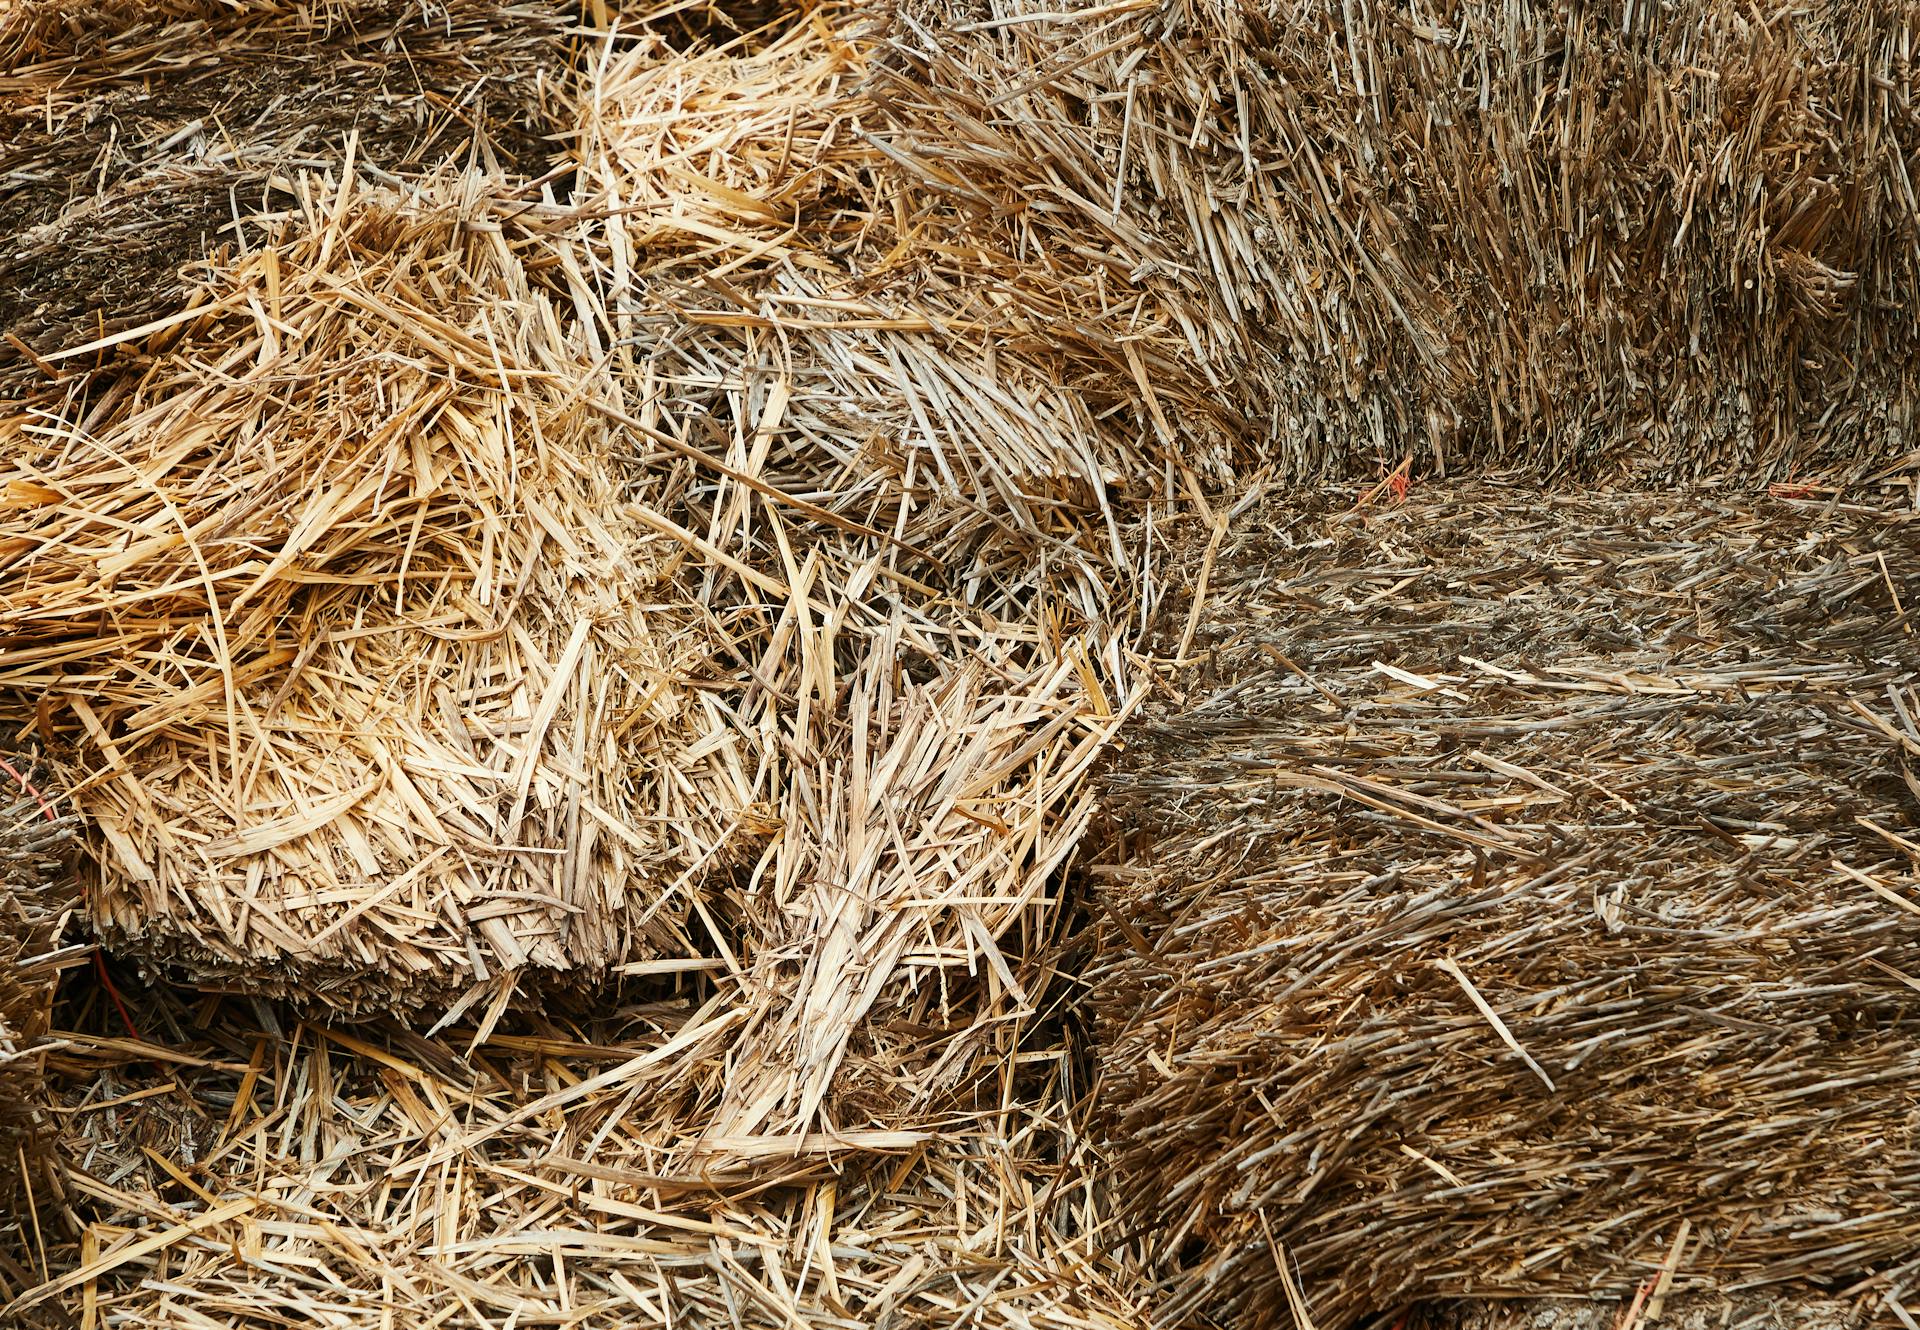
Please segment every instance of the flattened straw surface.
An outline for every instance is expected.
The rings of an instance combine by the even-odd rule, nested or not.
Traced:
[[[1295,475],[1342,475],[1411,457],[1436,470],[1496,460],[1549,472],[1646,470],[1692,477],[1852,466],[1904,447],[1916,412],[1913,320],[1886,316],[1920,297],[1920,206],[1911,177],[1920,131],[1913,118],[1915,5],[1819,3],[1764,17],[1722,0],[1565,6],[1454,0],[1408,7],[1316,0],[1191,3],[901,0],[889,32],[891,67],[913,100],[951,114],[917,151],[962,193],[991,180],[1025,185],[1004,201],[1162,288],[1262,460]]]
[[[214,272],[175,348],[101,398],[10,422],[0,486],[0,684],[30,719],[49,706],[99,774],[79,794],[99,867],[90,912],[111,945],[183,968],[198,981],[358,1006],[508,997],[519,971],[602,973],[615,963],[690,951],[680,923],[704,874],[725,861],[744,809],[745,771],[726,715],[704,684],[723,634],[673,575],[678,548],[648,530],[618,497],[596,380],[526,265],[549,261],[496,182],[468,175],[404,193],[310,179],[271,243]]]
[[[1287,1274],[1324,1330],[1427,1297],[1572,1295],[1625,1299],[1664,1270],[1674,1292],[1816,1283],[1891,1325],[1891,1298],[1920,1278],[1920,853],[1913,774],[1920,658],[1910,622],[1920,535],[1904,473],[1889,475],[1896,509],[1819,496],[1747,506],[1699,497],[1560,496],[1466,486],[1348,515],[1258,505],[1217,555],[1182,708],[1162,710],[1104,782],[1112,836],[1094,984],[1102,1065],[1101,1129],[1130,1229],[1152,1235],[1163,1278],[1162,1324],[1288,1325]]]
[[[553,153],[545,102],[564,64],[561,31],[570,7],[545,0],[449,0],[261,0],[238,6],[209,0],[15,0],[0,7],[0,331],[25,345],[0,341],[0,392],[35,390],[43,377],[32,359],[134,327],[177,309],[207,254],[244,248],[255,236],[242,219],[264,208],[275,178],[340,163],[349,136],[366,171],[415,173],[455,155],[535,178]]]

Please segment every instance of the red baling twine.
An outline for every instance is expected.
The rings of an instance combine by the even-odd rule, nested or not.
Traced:
[[[143,1038],[116,988],[109,977],[101,951],[96,947],[92,954],[97,975],[130,1035],[137,1040]],[[34,800],[48,821],[57,821],[58,817],[53,805],[28,777],[4,758],[0,756],[0,768],[13,778]]]
[[[52,805],[27,777],[4,758],[0,758],[0,768],[13,777],[18,784],[33,798],[49,821],[57,821],[57,815]]]

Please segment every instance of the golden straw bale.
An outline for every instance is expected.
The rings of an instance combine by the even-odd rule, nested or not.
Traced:
[[[503,1005],[522,971],[594,976],[615,963],[689,950],[680,922],[704,874],[727,856],[745,783],[728,719],[705,686],[722,639],[674,572],[675,550],[641,523],[619,490],[598,381],[526,265],[543,261],[540,238],[511,219],[526,207],[474,175],[403,193],[356,186],[351,171],[338,184],[308,177],[271,242],[214,271],[173,346],[106,394],[10,422],[0,485],[0,691],[31,716],[50,707],[99,774],[76,795],[95,849],[94,922],[108,942],[213,982],[355,1006],[491,995]]]
[[[584,61],[577,197],[596,219],[581,232],[588,278],[607,297],[601,345],[626,396],[637,494],[707,570],[705,601],[743,644],[731,707],[756,749],[754,794],[778,827],[732,909],[740,924],[743,1021],[722,1096],[699,1131],[707,1168],[793,1166],[792,1156],[834,1149],[837,1132],[911,1126],[965,1098],[995,1024],[1030,1010],[1013,966],[1054,928],[1058,878],[1087,821],[1086,774],[1146,684],[1128,651],[1136,585],[1118,534],[1140,501],[1224,468],[1238,422],[1185,361],[1186,337],[1170,313],[1130,287],[1125,265],[1060,244],[1058,236],[896,148],[918,112],[872,98],[874,49],[859,11],[828,5],[750,40],[676,55],[655,35]]]

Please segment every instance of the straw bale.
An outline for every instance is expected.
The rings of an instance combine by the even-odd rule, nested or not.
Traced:
[[[1101,1074],[1098,1125],[1130,1231],[1150,1234],[1161,1274],[1161,1324],[1290,1325],[1290,1301],[1323,1330],[1430,1297],[1566,1295],[1630,1300],[1644,1281],[1730,1293],[1798,1280],[1895,1324],[1892,1304],[1920,1283],[1920,851],[1913,758],[1920,753],[1920,656],[1911,622],[1920,552],[1910,469],[1887,476],[1890,489],[1743,501],[1702,495],[1539,495],[1525,485],[1474,484],[1327,508],[1294,495],[1250,504],[1212,557],[1179,704],[1160,705],[1104,779],[1102,929],[1090,950]]]
[[[456,156],[539,177],[553,152],[545,102],[566,60],[561,35],[568,7],[553,0],[252,0],[244,5],[201,0],[20,0],[0,6],[0,332],[19,340],[0,346],[0,392],[32,389],[39,376],[32,358],[135,326],[175,310],[194,279],[189,271],[211,252],[246,247],[246,216],[265,208],[274,176],[339,163],[350,135],[364,169],[410,174]]]
[[[15,1258],[27,1278],[0,1273],[0,1320],[59,1307],[102,1327],[186,1326],[227,1328],[566,1325],[595,1330],[666,1324],[691,1330],[846,1330],[1145,1330],[1129,1295],[1131,1268],[1087,1239],[1091,1158],[1066,1113],[1070,1061],[1058,1041],[1027,1040],[1025,1068],[971,1125],[947,1138],[906,1143],[839,1177],[722,1202],[662,1166],[668,1119],[685,1096],[672,1046],[713,1047],[735,1016],[689,991],[636,1004],[611,993],[594,1020],[580,1027],[534,1019],[475,1043],[471,1027],[428,1041],[392,1019],[346,1029],[294,1021],[249,1003],[127,991],[135,1038],[109,1002],[83,1000],[56,1061],[75,1235],[58,1240],[50,1213],[47,1253]]]
[[[888,63],[917,99],[979,127],[926,150],[955,181],[1031,181],[1004,206],[1053,213],[1053,227],[1166,283],[1233,406],[1259,431],[1250,448],[1293,475],[1344,475],[1410,457],[1435,472],[1494,461],[1550,472],[1813,473],[1887,455],[1912,431],[1914,321],[1892,315],[1920,297],[1920,211],[1911,176],[1920,130],[1913,118],[1915,6],[1830,0],[1763,15],[1723,0],[1557,5],[1451,0],[1411,7],[1316,0],[1203,3],[899,0]]]
[[[197,980],[357,1007],[485,997],[496,1018],[522,975],[570,973],[588,980],[615,964],[690,953],[682,922],[706,872],[727,860],[746,804],[730,720],[706,686],[726,637],[674,573],[675,552],[619,494],[598,381],[531,268],[558,268],[526,203],[501,181],[467,173],[404,191],[366,188],[347,175],[289,182],[299,198],[266,242],[212,273],[170,350],[149,339],[139,378],[10,423],[0,475],[0,712],[70,736],[99,777],[77,792],[95,860],[89,911],[103,939],[127,953],[182,967]]]
[[[35,782],[37,773],[24,759],[0,761],[0,883],[0,1208],[17,1202],[19,1189],[37,1170],[46,1130],[41,1101],[41,1079],[55,971],[48,965],[72,903],[72,890],[63,859],[72,819],[59,815]]]
[[[1027,1009],[1013,966],[1054,927],[1057,881],[1091,810],[1084,778],[1145,684],[1127,649],[1133,580],[1119,544],[1125,506],[1224,463],[1237,424],[1184,359],[1185,336],[1166,311],[1143,305],[1122,262],[1060,246],[1035,223],[898,150],[918,112],[874,101],[873,47],[860,12],[827,5],[752,39],[673,55],[665,37],[649,32],[584,60],[577,198],[598,220],[581,233],[591,281],[606,297],[602,344],[625,395],[636,497],[672,526],[703,577],[703,600],[737,637],[740,666],[729,705],[754,743],[755,796],[778,828],[728,912],[738,922],[741,1023],[722,1100],[699,1119],[700,1148],[713,1170],[777,1163],[765,1142],[833,1141],[835,1132],[927,1122],[968,1088],[987,1029]]]

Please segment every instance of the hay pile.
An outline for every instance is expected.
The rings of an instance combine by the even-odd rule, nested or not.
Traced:
[[[0,422],[0,726],[80,748],[91,918],[125,966],[70,984],[52,1067],[65,1133],[45,1244],[0,1266],[2,1318],[77,1301],[82,1324],[1115,1326],[1279,1317],[1294,1270],[1320,1330],[1427,1295],[1522,1288],[1617,1296],[1628,1282],[1828,1278],[1875,1314],[1897,1308],[1915,1244],[1914,939],[1905,753],[1917,751],[1911,527],[1859,497],[1757,510],[1596,497],[1535,520],[1539,496],[1465,490],[1348,525],[1235,495],[1247,480],[1393,468],[1374,505],[1424,469],[1520,459],[1532,470],[1868,467],[1906,417],[1913,226],[1902,14],[1360,8],[822,4],[735,40],[760,7],[181,3],[6,8],[0,27],[32,60],[2,85],[18,207],[12,379],[30,399]],[[1059,967],[1082,842],[1104,797],[1110,880],[1083,954],[1102,1038],[1098,1155],[1075,1125],[1084,1069]],[[119,240],[150,213],[169,220],[135,270]]]
[[[1182,363],[1183,335],[1164,309],[1149,319],[1113,262],[1063,246],[1045,265],[1021,261],[1041,233],[911,163],[864,128],[911,124],[866,93],[873,49],[853,11],[830,9],[767,39],[680,54],[657,32],[602,47],[579,93],[576,208],[570,214],[472,174],[383,189],[399,222],[358,225],[367,186],[288,178],[295,205],[257,219],[254,250],[218,265],[174,326],[122,339],[152,361],[96,398],[71,394],[57,421],[31,421],[5,548],[29,577],[0,609],[8,649],[0,680],[27,708],[69,707],[71,731],[126,772],[89,790],[107,853],[95,912],[108,935],[211,981],[361,1007],[422,996],[507,1005],[522,964],[592,975],[611,962],[692,950],[675,930],[694,887],[756,833],[766,850],[744,875],[714,882],[707,940],[739,986],[740,1037],[727,1056],[722,1103],[689,1119],[709,1160],[783,1157],[936,1116],[966,1097],[993,1024],[1030,1008],[1010,962],[1054,928],[1051,891],[1091,809],[1083,777],[1143,689],[1119,533],[1144,495],[1223,470],[1233,420]],[[478,689],[437,675],[470,659],[434,637],[496,592],[535,637],[511,629],[507,709],[462,725],[539,727],[552,746],[595,744],[584,804],[512,760],[472,759],[436,729]],[[399,441],[441,408],[432,384],[449,371],[461,419],[536,469],[523,521],[505,515],[527,489],[491,461],[460,472],[457,423],[423,448]],[[568,648],[642,653],[596,712],[544,687]],[[418,758],[317,747],[283,756],[239,704],[302,732],[403,728]],[[235,466],[258,436],[274,438],[279,478],[343,472],[365,483],[267,503]],[[639,538],[559,535],[603,502],[602,476],[616,476]],[[618,879],[562,823],[646,870],[627,916]],[[409,248],[410,210],[444,207],[461,234]],[[633,634],[659,645],[602,644],[630,595],[656,607]],[[123,514],[129,473],[185,488],[181,514],[149,494]],[[455,474],[476,485],[411,511],[393,500]],[[393,385],[379,350],[398,328],[410,365]],[[555,607],[591,590],[591,639]],[[345,664],[313,656],[339,630],[359,634]],[[546,824],[512,835],[529,784]],[[317,323],[293,336],[285,290]],[[395,945],[391,977],[367,968]],[[543,581],[559,554],[570,582]]]
[[[454,157],[538,177],[553,149],[542,108],[564,63],[562,28],[568,7],[543,0],[260,0],[242,5],[206,0],[11,0],[0,13],[0,392],[27,392],[46,370],[35,360],[172,314],[189,293],[192,268],[212,252],[243,250],[255,239],[243,219],[278,206],[268,198],[297,171],[337,165],[351,136],[364,169],[408,174]]]
[[[1911,623],[1920,541],[1904,472],[1883,507],[1838,495],[1756,503],[1627,495],[1543,496],[1522,485],[1418,491],[1402,506],[1302,513],[1296,496],[1250,508],[1212,558],[1181,705],[1161,707],[1104,780],[1110,824],[1099,936],[1089,944],[1102,1071],[1100,1125],[1129,1230],[1148,1236],[1163,1272],[1163,1324],[1285,1325],[1293,1304],[1328,1330],[1432,1296],[1632,1296],[1641,1282],[1730,1292],[1793,1281],[1816,1283],[1883,1316],[1920,1278],[1920,838],[1916,825],[1920,653]]]
[[[101,938],[120,951],[182,966],[197,982],[300,995],[343,1007],[510,1000],[520,971],[602,976],[615,964],[688,957],[688,892],[721,859],[743,813],[745,781],[727,715],[703,687],[724,634],[678,586],[670,551],[619,498],[597,379],[529,266],[555,263],[506,185],[470,175],[403,190],[365,188],[350,172],[335,184],[309,177],[300,201],[248,255],[214,269],[176,343],[104,393],[13,422],[0,472],[0,713],[10,725],[55,725],[79,745],[95,777],[75,792],[96,850],[90,909]]]
[[[995,0],[974,6],[904,0],[893,8],[890,62],[918,99],[947,113],[925,154],[959,193],[980,186],[1011,213],[1042,214],[1089,253],[1164,290],[1231,409],[1256,426],[1259,458],[1289,473],[1340,475],[1411,456],[1436,469],[1503,460],[1547,472],[1654,470],[1693,477],[1849,466],[1898,449],[1915,421],[1913,320],[1896,315],[1920,298],[1920,204],[1913,185],[1916,6],[1821,3],[1765,15],[1725,3],[1543,5],[1451,0],[1409,8],[1317,0],[1178,4]]]

